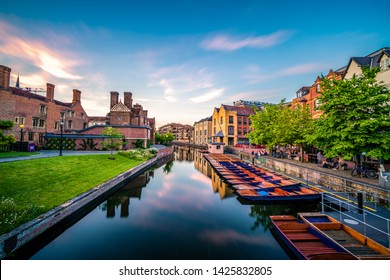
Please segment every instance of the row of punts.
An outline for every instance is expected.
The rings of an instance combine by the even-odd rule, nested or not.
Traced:
[[[280,215],[270,216],[271,223],[280,239],[298,259],[313,260],[329,260],[386,259],[390,260],[390,250],[386,247],[324,213],[299,213],[297,218],[291,215]],[[235,192],[241,198],[252,201],[269,202],[294,201],[318,201],[321,197],[321,193],[274,172],[270,172],[250,164],[238,160],[234,156],[226,154],[204,154],[204,156],[218,174]]]
[[[300,183],[298,183],[287,177],[277,173],[268,171],[248,163],[242,162],[232,155],[226,154],[205,154],[204,156],[221,178],[223,180],[233,189],[240,198],[251,201],[268,202],[293,201],[318,201],[322,198],[320,192],[309,188]]]
[[[390,250],[384,246],[324,213],[299,213],[297,218],[291,215],[270,216],[270,219],[279,237],[295,256],[300,259],[311,260],[349,260],[360,259],[369,260],[386,259],[390,260]]]

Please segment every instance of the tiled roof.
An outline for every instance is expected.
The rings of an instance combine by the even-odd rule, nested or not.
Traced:
[[[250,116],[248,115],[254,114],[254,109],[250,107],[243,107],[239,106],[225,105],[222,104],[222,107],[227,111],[236,111],[237,113],[237,115],[246,116]]]

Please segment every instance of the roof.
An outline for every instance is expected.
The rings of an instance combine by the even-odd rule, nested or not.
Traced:
[[[34,93],[30,91],[25,90],[14,87],[9,87],[11,90],[12,94],[24,97],[26,98],[39,100],[45,102],[47,101],[46,96]],[[72,103],[65,103],[57,100],[53,100],[56,105],[67,107],[70,107],[74,104]]]
[[[120,102],[116,104],[112,107],[110,111],[119,112],[130,112],[131,110],[125,105],[120,101]]]
[[[222,104],[222,107],[227,111],[236,111],[237,113],[237,115],[246,116],[250,116],[248,115],[254,114],[254,109],[250,107],[237,106],[227,105]]]
[[[222,131],[218,131],[215,135],[212,136],[216,137],[224,137],[224,135]]]
[[[67,134],[63,133],[62,136],[62,138],[75,139],[81,139],[92,138],[96,139],[96,138],[100,139],[109,138],[121,138],[124,136],[111,136],[96,134],[81,134],[69,133]],[[46,138],[61,138],[61,134],[47,133],[43,136]]]

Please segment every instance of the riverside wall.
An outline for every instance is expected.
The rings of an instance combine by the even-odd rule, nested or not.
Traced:
[[[0,236],[0,259],[4,258],[9,254],[46,232],[66,219],[91,205],[95,202],[103,197],[108,195],[121,188],[128,181],[150,168],[156,165],[163,164],[165,161],[173,159],[173,147],[170,147],[159,150],[157,156],[135,167],[128,170],[105,182],[74,198],[28,222],[7,233]]]
[[[284,173],[301,179],[310,183],[326,187],[339,192],[350,192],[354,193],[361,192],[365,194],[365,200],[374,202],[386,208],[390,207],[390,189],[379,186],[378,179],[371,179],[359,180],[359,178],[353,178],[347,175],[351,171],[337,171],[320,168],[315,164],[297,162],[299,161],[285,159],[285,160],[276,159],[268,156],[264,156],[257,159],[253,158],[249,152],[230,148],[225,149],[225,151],[237,156],[242,160],[254,163],[256,165],[263,166],[275,171]]]

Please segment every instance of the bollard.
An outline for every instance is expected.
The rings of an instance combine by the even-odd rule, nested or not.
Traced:
[[[358,212],[359,214],[363,214],[363,193],[359,192],[357,195],[359,196],[357,196],[358,200]]]

